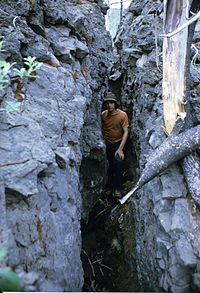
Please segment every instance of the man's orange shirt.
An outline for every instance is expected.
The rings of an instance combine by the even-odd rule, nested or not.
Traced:
[[[112,143],[119,142],[122,138],[124,132],[124,128],[128,127],[128,118],[127,114],[123,111],[119,109],[117,109],[115,113],[111,114],[106,110],[102,112],[102,116],[103,132],[104,139],[106,143]]]

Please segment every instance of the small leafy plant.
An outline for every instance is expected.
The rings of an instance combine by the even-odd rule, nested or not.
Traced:
[[[3,90],[6,86],[6,84],[10,82],[9,81],[8,75],[11,71],[11,69],[14,64],[15,63],[11,64],[5,61],[1,60],[0,61],[0,90]]]
[[[20,110],[21,102],[15,101],[7,101],[5,102],[6,104],[5,108],[1,108],[0,110],[1,112],[5,112],[10,113],[8,112],[18,111]]]
[[[37,78],[36,71],[41,67],[42,63],[37,61],[36,62],[36,57],[33,57],[29,56],[25,58],[24,59],[24,63],[26,66],[26,68],[24,67],[20,69],[14,68],[15,63],[10,64],[10,63],[3,60],[0,60],[0,92],[3,92],[7,86],[10,82],[10,78],[9,74],[11,74],[11,72],[15,72],[17,74],[17,78],[22,80],[25,78]],[[0,112],[6,112],[19,111],[21,103],[18,101],[8,101],[10,102],[6,102],[6,107],[0,109]],[[4,52],[3,47],[4,44],[3,37],[0,37],[0,52]]]
[[[8,267],[2,267],[4,268],[0,268],[0,289],[1,291],[20,292],[21,290],[20,280],[17,274]],[[7,249],[3,247],[1,247],[0,250],[0,261],[3,261],[7,254]]]
[[[18,76],[23,77],[31,78],[32,77],[38,77],[35,74],[36,70],[40,68],[42,64],[42,63],[36,61],[36,57],[27,56],[29,57],[25,58],[24,59],[24,63],[27,65],[28,69],[24,68],[22,68],[19,70],[15,68],[12,70],[17,73]]]
[[[9,81],[8,75],[11,71],[11,69],[14,64],[15,63],[11,64],[10,63],[2,60],[0,60],[0,90],[3,90],[6,86],[6,84],[10,82]],[[0,37],[0,52],[4,52],[3,47],[3,37]]]

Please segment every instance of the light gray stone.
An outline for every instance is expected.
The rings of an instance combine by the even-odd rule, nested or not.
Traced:
[[[162,182],[163,192],[162,197],[165,198],[174,198],[174,199],[182,197],[186,197],[187,193],[187,190],[184,182],[183,177],[180,173],[176,166],[172,166],[170,169],[163,173],[164,174],[160,176],[161,184]]]
[[[169,269],[169,273],[171,277],[172,281],[172,283],[176,285],[177,286],[187,286],[189,284],[190,280],[190,276],[189,271],[180,265],[178,264],[173,264]]]
[[[176,200],[175,201],[175,209],[174,214],[172,218],[172,222],[171,231],[180,232],[180,231],[189,232],[191,228],[190,216],[190,212],[188,202],[184,199],[178,199]]]
[[[6,53],[4,57],[17,62],[19,66],[23,66],[23,57],[29,55],[35,56],[44,63],[37,72],[37,77],[34,81],[24,79],[25,97],[19,113],[0,113],[0,142],[1,154],[0,158],[1,178],[5,187],[6,199],[6,216],[9,234],[9,247],[8,264],[15,266],[22,272],[26,270],[29,275],[24,276],[24,291],[81,291],[83,283],[83,271],[81,261],[81,230],[80,223],[82,210],[86,218],[91,210],[94,203],[88,207],[82,205],[82,196],[89,202],[91,195],[84,175],[94,161],[96,167],[89,183],[93,182],[93,193],[97,196],[103,185],[105,149],[101,135],[100,124],[101,101],[108,86],[108,78],[112,60],[112,40],[104,26],[105,22],[104,15],[106,7],[102,2],[97,3],[89,2],[85,5],[76,5],[74,1],[35,1],[20,0],[16,2],[3,0],[0,4],[0,11],[5,11],[1,20],[0,34],[5,36]],[[17,85],[12,84],[5,93],[4,102],[8,99],[13,99]],[[13,27],[14,16],[18,16]],[[35,281],[33,274],[37,274]]]
[[[177,250],[177,254],[180,259],[180,262],[183,266],[188,267],[195,268],[195,267],[197,264],[197,259],[194,254],[193,249],[189,241],[185,237],[181,237],[178,241],[176,245]]]

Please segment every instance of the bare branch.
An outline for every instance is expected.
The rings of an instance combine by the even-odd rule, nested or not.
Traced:
[[[200,53],[197,47],[196,47],[193,43],[191,47],[195,50],[195,54],[192,59],[192,64],[196,64],[196,60],[200,57]]]
[[[134,187],[121,199],[118,201],[123,205],[130,197],[134,193],[145,184],[154,178],[163,171],[167,168],[173,163],[185,157],[200,147],[200,125],[198,125],[178,135],[173,137],[169,136],[154,152],[151,157],[148,161],[138,181]]]
[[[88,255],[84,249],[82,249],[83,252],[86,256],[90,265],[92,272],[93,277],[95,277],[95,273],[93,265]]]
[[[171,37],[178,33],[185,28],[197,20],[200,16],[200,10],[197,14],[190,18],[190,20],[182,25],[182,26],[179,27],[175,30],[174,31],[167,34],[163,34],[160,36],[165,37]]]

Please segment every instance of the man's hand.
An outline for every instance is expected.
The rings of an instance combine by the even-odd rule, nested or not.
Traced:
[[[119,156],[123,161],[124,159],[124,154],[123,150],[119,149],[115,152],[115,156],[119,155]]]
[[[119,147],[115,153],[115,157],[116,155],[120,155],[119,156],[123,161],[124,159],[124,154],[123,149],[125,144],[127,140],[128,134],[128,127],[124,127],[126,128],[123,128],[124,131],[123,135],[122,140]]]

